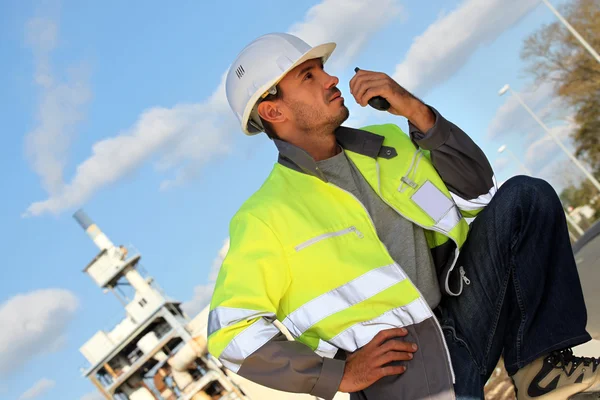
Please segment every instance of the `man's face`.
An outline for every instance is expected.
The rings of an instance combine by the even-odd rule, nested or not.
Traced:
[[[348,117],[349,113],[339,90],[336,86],[339,82],[338,78],[330,75],[324,71],[322,61],[318,59],[313,59],[305,62],[293,69],[280,81],[279,86],[283,94],[282,107],[286,108],[288,119],[294,124],[298,131],[308,132],[325,128],[333,130],[341,125]]]

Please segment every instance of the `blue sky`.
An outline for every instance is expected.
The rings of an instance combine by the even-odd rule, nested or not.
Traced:
[[[82,206],[115,243],[133,243],[142,253],[144,266],[171,296],[186,302],[189,309],[197,309],[210,294],[211,278],[225,249],[229,219],[248,196],[258,188],[276,160],[275,148],[265,136],[244,138],[222,95],[222,76],[243,46],[259,35],[273,31],[293,31],[311,44],[333,40],[339,46],[327,69],[340,77],[340,88],[345,95],[355,67],[386,72],[469,133],[494,162],[500,182],[518,172],[518,167],[498,156],[496,149],[505,142],[536,174],[550,180],[559,190],[566,180],[555,173],[564,168],[564,160],[540,130],[509,96],[499,97],[496,91],[510,82],[564,139],[571,125],[554,117],[570,115],[551,97],[548,85],[534,85],[524,74],[519,55],[524,37],[554,18],[537,0],[433,0],[425,3],[402,0],[330,0],[202,2],[186,1],[165,8],[164,2],[98,2],[6,0],[0,3],[0,107],[4,110],[0,167],[4,190],[0,205],[0,244],[4,260],[0,296],[0,399],[92,399],[93,386],[80,376],[79,367],[86,364],[78,349],[88,338],[120,316],[121,305],[110,295],[104,295],[81,270],[96,254],[96,248],[71,217]],[[346,95],[353,125],[392,121],[406,128],[406,120],[358,106]]]

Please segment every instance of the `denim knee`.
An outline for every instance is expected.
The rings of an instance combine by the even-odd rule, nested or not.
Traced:
[[[562,207],[558,195],[554,189],[547,181],[537,178],[519,175],[508,179],[501,187],[498,193],[503,192],[510,198],[510,202],[515,206],[519,206],[532,207],[539,211],[547,211],[551,212],[562,211]]]

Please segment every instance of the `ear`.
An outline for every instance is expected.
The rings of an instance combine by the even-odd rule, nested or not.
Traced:
[[[262,101],[258,106],[257,112],[263,120],[273,123],[283,122],[286,118],[280,109],[277,103],[273,101]]]

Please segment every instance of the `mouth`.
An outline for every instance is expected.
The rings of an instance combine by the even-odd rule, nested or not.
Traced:
[[[331,97],[329,101],[332,102],[335,100],[344,100],[342,96],[341,97],[341,92],[338,91]]]

